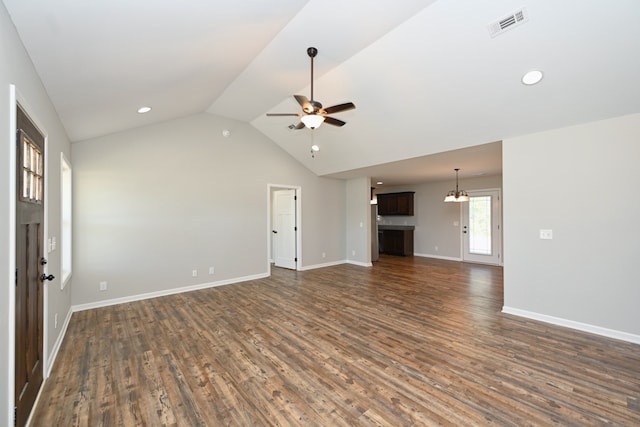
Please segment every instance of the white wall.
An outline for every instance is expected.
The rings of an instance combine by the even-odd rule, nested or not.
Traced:
[[[367,177],[362,177],[349,180],[346,183],[346,226],[345,230],[346,238],[346,255],[349,262],[359,265],[371,266],[371,216],[370,193],[370,179]]]
[[[46,134],[47,139],[46,218],[48,236],[60,236],[60,151],[70,158],[69,141],[44,88],[17,34],[4,5],[0,1],[0,246],[0,319],[0,425],[13,425],[14,381],[14,321],[15,287],[11,286],[15,280],[15,218],[15,181],[14,176],[15,118],[11,115],[16,103],[11,95],[11,84],[15,87],[16,95],[28,113]],[[60,273],[60,249],[49,254],[48,272],[58,277],[45,285],[45,353],[51,355],[61,334],[63,321],[70,309],[70,284],[61,292],[59,279]],[[53,325],[53,317],[57,313],[60,318],[57,330]]]
[[[508,252],[504,267],[504,299],[505,311],[576,327],[614,336],[620,331],[622,338],[640,341],[640,280],[637,267],[640,259],[640,228],[637,223],[640,216],[640,200],[637,189],[640,179],[640,114],[622,117],[508,139],[503,142],[504,212],[504,242]],[[552,229],[553,240],[539,240],[539,229]]]
[[[456,260],[461,260],[462,250],[461,230],[460,226],[462,203],[444,203],[444,196],[455,187],[455,175],[452,173],[452,179],[448,181],[431,182],[413,185],[397,186],[384,186],[376,189],[376,194],[406,191],[414,191],[414,216],[382,216],[380,224],[403,225],[414,225],[414,255]],[[467,191],[502,187],[502,178],[499,174],[494,176],[478,177],[459,180],[459,188]]]
[[[301,186],[302,268],[328,262],[345,260],[344,239],[345,185],[343,181],[317,177],[248,124],[204,113],[73,144],[74,172],[74,305],[94,304],[103,301],[226,281],[233,281],[266,275],[268,271],[268,184]],[[100,293],[99,284],[107,281],[108,290]],[[230,129],[231,137],[222,137],[222,129]],[[215,275],[208,275],[209,266],[215,267]],[[191,277],[194,269],[198,269],[198,277]]]

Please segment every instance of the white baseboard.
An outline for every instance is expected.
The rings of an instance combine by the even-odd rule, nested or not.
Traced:
[[[462,258],[456,257],[452,257],[444,256],[429,254],[424,254],[414,253],[414,256],[430,258],[439,259],[443,260],[456,261],[460,262],[463,261]]]
[[[59,351],[62,344],[68,328],[73,312],[71,306],[65,318],[62,326],[61,331],[56,340],[49,356],[45,367],[44,376],[45,379],[49,377]]]
[[[373,265],[371,262],[367,263],[349,260],[341,260],[319,264],[305,266],[300,268],[300,271],[304,271],[333,266],[344,264],[350,264],[365,267],[372,267]]]
[[[324,263],[312,265],[303,266],[299,269],[300,271],[304,271],[327,267],[338,265],[346,263],[346,261],[344,260],[338,260],[340,261],[335,261]]]
[[[183,287],[175,288],[159,291],[106,300],[90,303],[71,306],[72,311],[75,312],[125,303],[160,297],[209,288],[265,278],[270,276],[268,272],[254,275],[201,284]]]
[[[359,266],[366,267],[371,267],[374,265],[370,262],[366,263],[365,262],[361,262],[350,260],[346,260],[345,263]]]
[[[637,335],[624,332],[601,327],[574,321],[514,308],[505,306],[503,306],[502,311],[504,313],[527,318],[564,327],[566,327],[594,334],[624,341],[636,344],[640,344],[640,335]]]

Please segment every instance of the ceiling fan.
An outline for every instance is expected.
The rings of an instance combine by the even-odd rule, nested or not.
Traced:
[[[300,122],[296,125],[290,125],[294,129],[301,129],[307,127],[312,130],[320,126],[323,122],[332,125],[340,127],[347,123],[343,121],[327,115],[349,110],[354,109],[355,105],[351,102],[335,105],[324,109],[321,103],[314,99],[314,70],[313,66],[315,57],[319,51],[314,47],[308,47],[307,53],[311,60],[311,100],[303,95],[293,95],[302,108],[302,113],[267,113],[266,116],[295,116],[300,117]]]

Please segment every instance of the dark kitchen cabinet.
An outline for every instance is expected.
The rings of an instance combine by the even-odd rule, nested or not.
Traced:
[[[379,231],[379,249],[381,253],[392,255],[409,256],[413,256],[414,252],[414,233],[413,229],[396,227],[382,228]]]
[[[384,253],[394,255],[409,256],[413,255],[413,230],[383,230],[384,238]]]
[[[409,216],[414,216],[414,192],[400,192],[398,193],[385,193],[377,195],[378,215],[384,216],[386,215]]]

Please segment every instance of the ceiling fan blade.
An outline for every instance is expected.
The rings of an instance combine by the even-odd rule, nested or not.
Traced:
[[[301,114],[299,113],[267,113],[266,116],[301,116]]]
[[[325,108],[324,111],[327,114],[333,114],[339,112],[350,110],[356,108],[354,104],[351,102],[347,102],[349,103],[345,103]]]
[[[326,116],[324,120],[324,123],[340,127],[346,124],[347,123],[343,121],[335,118]]]
[[[305,128],[305,124],[302,122],[300,122],[293,128],[297,130]]]
[[[315,111],[311,102],[306,96],[302,95],[294,95],[294,97],[298,103],[299,103],[303,110],[304,111],[308,113]]]

